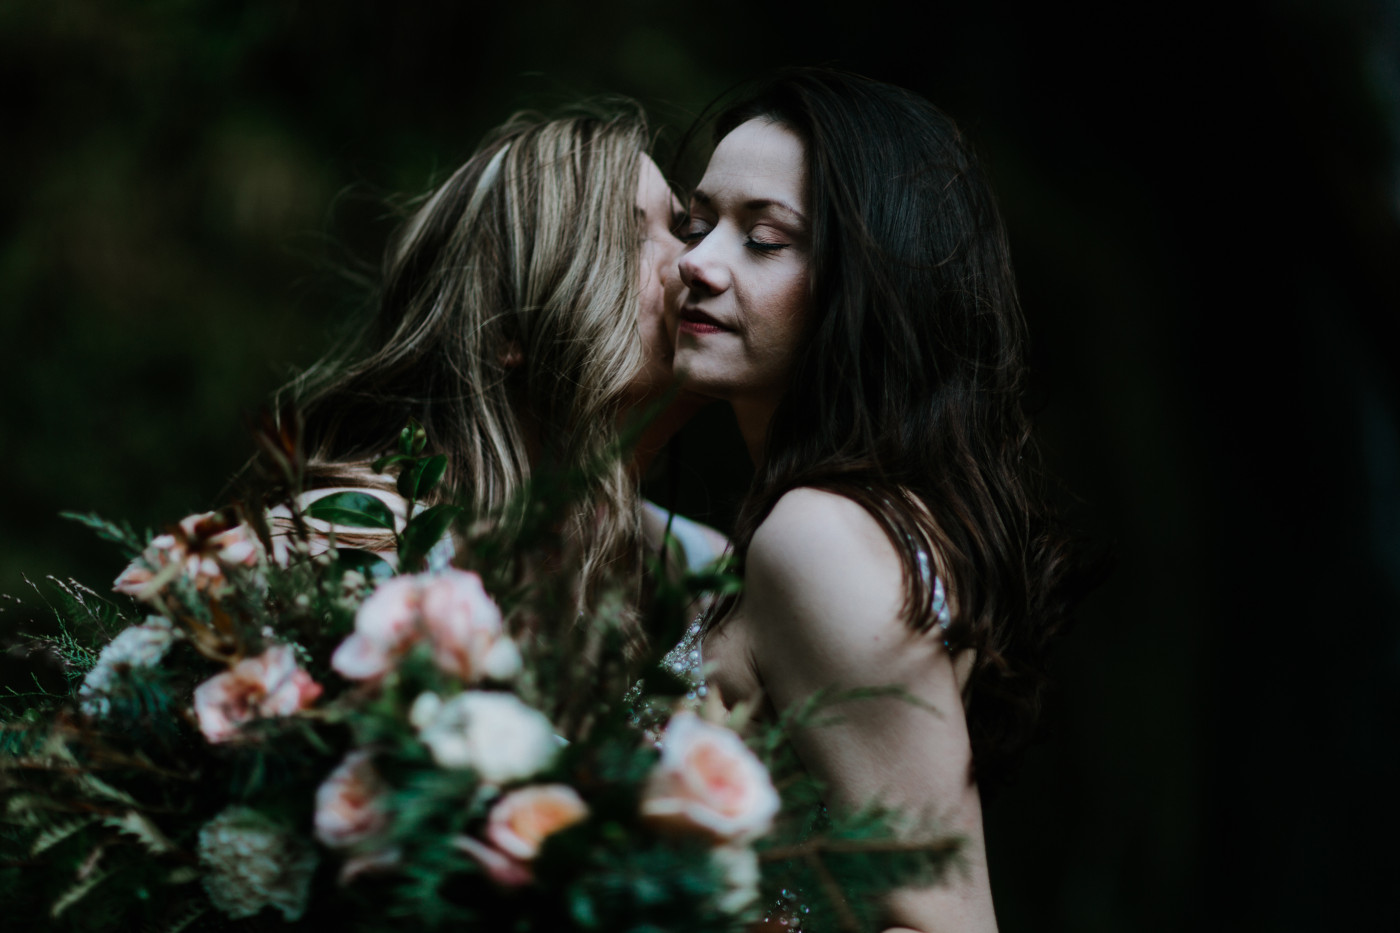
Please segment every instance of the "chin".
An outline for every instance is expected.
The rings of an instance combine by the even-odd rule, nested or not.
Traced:
[[[715,399],[728,400],[729,393],[723,384],[718,384],[710,380],[695,378],[682,374],[679,379],[679,385],[682,391],[692,395]]]

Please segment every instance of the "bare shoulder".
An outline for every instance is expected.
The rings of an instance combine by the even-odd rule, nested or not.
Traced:
[[[748,574],[762,584],[815,587],[822,591],[842,590],[861,580],[899,587],[900,559],[882,528],[862,506],[843,496],[823,490],[804,487],[789,491],[779,500],[757,530],[750,545],[746,563]]]
[[[838,494],[802,487],[783,496],[756,532],[746,559],[745,615],[753,619],[756,653],[769,659],[800,658],[806,670],[825,677],[843,673],[841,679],[865,680],[865,669],[887,665],[890,654],[906,647],[911,634],[900,618],[903,594],[901,563],[892,544],[874,518],[862,506]]]
[[[971,751],[957,671],[940,638],[913,630],[903,619],[903,568],[896,549],[874,517],[854,500],[804,487],[784,494],[755,534],[745,562],[745,589],[737,611],[750,644],[754,676],[775,711],[785,711],[826,690],[894,686],[902,692],[839,702],[833,721],[792,731],[790,740],[806,768],[827,785],[827,802],[857,808],[877,799],[920,819],[936,814],[948,830],[965,836],[965,870],[938,887],[904,890],[886,904],[890,923],[916,929],[996,929],[982,841],[980,798],[971,774]]]

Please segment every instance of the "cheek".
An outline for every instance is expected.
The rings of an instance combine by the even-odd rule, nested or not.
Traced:
[[[652,241],[646,241],[641,251],[639,266],[643,327],[648,317],[659,317],[664,309],[665,297],[667,289],[664,264],[665,257]]]
[[[761,310],[762,328],[762,343],[771,354],[784,355],[794,349],[808,317],[809,293],[805,274],[792,274],[774,282],[765,295]]]

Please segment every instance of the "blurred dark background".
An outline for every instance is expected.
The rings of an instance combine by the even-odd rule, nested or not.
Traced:
[[[242,416],[325,348],[360,296],[335,270],[373,260],[389,229],[385,198],[419,193],[468,154],[482,132],[522,106],[549,107],[600,91],[639,97],[672,143],[700,107],[732,83],[779,64],[832,63],[921,91],[949,111],[981,142],[1001,197],[1036,347],[1040,426],[1051,466],[1077,496],[1081,525],[1116,551],[1117,571],[1091,600],[1055,662],[1060,686],[1044,738],[988,812],[993,881],[1004,931],[1373,929],[1393,914],[1400,777],[1400,249],[1400,4],[1393,0],[1186,4],[856,4],[438,3],[21,0],[0,8],[0,585],[3,631],[44,625],[44,605],[28,583],[53,573],[105,589],[120,559],[58,511],[91,510],[152,527],[209,506],[249,451]],[[744,486],[746,465],[723,411],[710,411],[685,432],[682,506],[723,526]],[[22,660],[9,657],[5,679],[24,677]]]

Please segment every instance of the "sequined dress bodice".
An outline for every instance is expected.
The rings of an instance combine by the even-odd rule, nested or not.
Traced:
[[[687,680],[692,686],[686,695],[688,700],[695,701],[703,700],[708,693],[704,678],[704,667],[702,645],[702,623],[698,617],[688,627],[681,641],[664,656],[663,663],[673,673]],[[919,555],[920,572],[927,578],[933,576],[933,588],[932,607],[939,626],[945,631],[951,623],[951,615],[947,602],[945,588],[940,577],[932,575],[927,554],[920,550]]]

